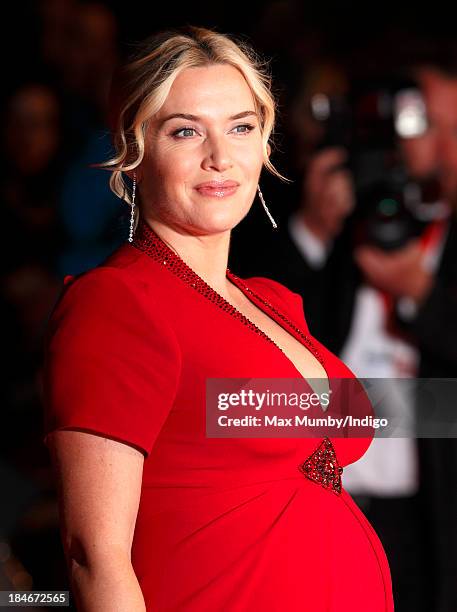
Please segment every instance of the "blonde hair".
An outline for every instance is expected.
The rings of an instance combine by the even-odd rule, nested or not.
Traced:
[[[253,94],[257,114],[259,118],[263,149],[264,167],[283,181],[290,181],[278,172],[268,158],[267,146],[274,127],[276,106],[271,90],[271,77],[267,68],[267,62],[261,60],[246,42],[233,40],[227,36],[205,28],[187,26],[184,28],[160,32],[140,43],[136,54],[117,70],[113,76],[110,106],[110,118],[115,155],[105,162],[92,166],[111,170],[110,187],[117,196],[131,204],[131,198],[122,173],[136,168],[143,159],[145,147],[145,135],[148,120],[159,111],[166,99],[175,79],[184,69],[219,64],[228,64],[238,69],[243,75]]]

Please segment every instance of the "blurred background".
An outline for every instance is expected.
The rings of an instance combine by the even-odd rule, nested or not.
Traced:
[[[108,190],[108,172],[88,167],[107,158],[111,152],[107,102],[111,73],[117,61],[132,52],[135,42],[160,29],[188,24],[207,26],[246,39],[271,62],[279,117],[273,140],[273,164],[293,182],[286,184],[263,172],[260,183],[265,200],[279,227],[275,231],[257,198],[248,216],[233,233],[229,267],[240,276],[262,275],[274,278],[302,295],[310,331],[348,364],[358,376],[391,379],[396,401],[391,409],[417,410],[414,397],[403,397],[394,379],[408,377],[456,377],[457,365],[457,40],[455,16],[444,3],[337,4],[288,1],[212,3],[195,1],[179,7],[137,2],[85,2],[74,0],[35,0],[9,6],[2,33],[2,67],[0,200],[4,227],[0,248],[3,355],[2,434],[0,452],[0,590],[69,590],[60,538],[54,480],[47,451],[42,442],[42,411],[40,381],[43,331],[66,275],[81,273],[101,262],[128,237],[129,207]],[[345,485],[371,521],[386,548],[392,571],[396,611],[457,612],[457,443],[451,439],[376,439],[363,460],[345,470]]]

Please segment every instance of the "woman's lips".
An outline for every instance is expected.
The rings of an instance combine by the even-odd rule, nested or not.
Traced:
[[[196,190],[202,195],[208,197],[224,198],[234,194],[238,188],[238,185],[232,184],[234,185],[223,186],[225,185],[215,186],[204,186],[196,187]]]
[[[200,194],[206,197],[211,197],[222,198],[230,196],[234,194],[239,186],[238,181],[228,180],[215,180],[203,182],[197,185],[195,188]]]

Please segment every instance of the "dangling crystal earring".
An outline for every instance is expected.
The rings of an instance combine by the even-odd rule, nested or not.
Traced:
[[[260,189],[260,187],[258,184],[257,188],[260,200],[272,224],[274,229],[278,227],[271,214],[267,206],[263,197],[263,195]]]
[[[128,241],[133,242],[134,227],[135,217],[135,206],[136,184],[136,172],[134,172],[133,175],[133,184],[131,202],[130,230]]]

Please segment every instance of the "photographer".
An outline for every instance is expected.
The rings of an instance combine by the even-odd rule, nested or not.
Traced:
[[[395,301],[396,322],[413,338],[418,348],[420,357],[416,376],[420,378],[454,378],[457,370],[457,135],[457,69],[448,65],[423,66],[418,75],[426,102],[429,127],[422,140],[402,144],[406,162],[411,161],[412,146],[426,150],[421,157],[416,156],[417,165],[436,162],[436,170],[444,200],[449,206],[449,217],[434,225],[435,233],[428,232],[433,249],[428,258],[424,252],[424,241],[414,240],[394,253],[383,253],[378,249],[366,246],[356,251],[356,259],[366,279],[380,290],[392,296]],[[427,575],[434,585],[433,611],[450,612],[457,609],[457,524],[457,441],[453,439],[418,438],[420,489],[430,521],[430,556],[427,565]]]

